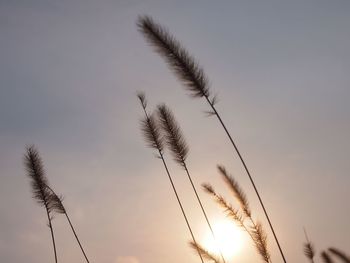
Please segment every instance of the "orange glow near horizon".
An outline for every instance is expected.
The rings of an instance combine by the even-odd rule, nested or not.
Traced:
[[[220,255],[220,250],[222,253],[226,260],[232,259],[234,255],[235,255],[242,249],[243,243],[242,231],[232,222],[226,219],[227,220],[221,220],[213,223],[212,225],[216,240],[216,243],[210,231],[204,236],[203,244],[204,248],[208,250],[211,253],[218,255]]]

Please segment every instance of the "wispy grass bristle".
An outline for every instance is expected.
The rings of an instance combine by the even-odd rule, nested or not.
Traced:
[[[145,141],[149,147],[159,151],[163,152],[164,146],[163,140],[158,124],[157,126],[157,121],[156,117],[154,113],[153,113],[147,117],[144,117],[141,121],[141,129],[143,133]]]
[[[254,240],[254,243],[262,259],[266,262],[270,262],[270,257],[269,253],[267,249],[267,235],[266,235],[260,222],[256,222],[251,228],[251,233]]]
[[[146,111],[147,105],[147,101],[144,93],[143,92],[139,92],[138,91],[137,96],[138,97],[145,114],[144,118],[141,119],[141,130],[145,139],[146,143],[149,147],[154,149],[160,153],[162,153],[164,148],[164,143],[163,138],[161,135],[160,129],[155,114],[148,114],[147,109]]]
[[[66,212],[66,210],[63,204],[63,196],[59,196],[54,192],[52,190],[53,200],[53,210],[57,213],[61,214],[65,214]]]
[[[205,259],[215,263],[222,263],[219,258],[215,255],[211,253],[199,244],[192,241],[188,243],[191,245],[190,246],[197,252],[198,250],[199,252],[202,256]]]
[[[24,163],[26,168],[27,174],[31,180],[31,186],[33,197],[39,204],[43,206],[47,209],[49,213],[53,210],[53,197],[50,191],[46,186],[48,185],[48,181],[46,177],[42,161],[38,151],[36,150],[35,146],[32,145],[27,147],[25,156],[24,157]]]
[[[236,209],[230,204],[225,200],[225,198],[218,194],[216,192],[213,187],[209,184],[208,183],[204,183],[203,185],[202,183],[202,187],[206,193],[210,194],[219,205],[223,208],[226,215],[230,218],[234,220],[239,227],[242,227],[247,231],[244,224],[244,219],[237,209]]]
[[[312,263],[314,262],[313,257],[314,259],[315,253],[314,246],[309,242],[304,244],[304,254]]]
[[[249,205],[248,199],[236,180],[235,180],[231,174],[230,176],[223,165],[218,165],[217,167],[220,174],[221,174],[224,181],[232,192],[233,194],[236,198],[243,212],[246,217],[251,217],[251,211]]]

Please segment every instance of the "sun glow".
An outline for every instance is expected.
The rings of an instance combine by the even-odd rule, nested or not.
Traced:
[[[223,221],[218,221],[212,224],[213,229],[215,236],[216,242],[209,230],[204,239],[203,244],[204,248],[208,250],[212,254],[220,255],[220,250],[225,258],[226,259],[230,259],[241,250],[243,244],[242,233],[240,229],[234,224],[228,220],[221,220]]]

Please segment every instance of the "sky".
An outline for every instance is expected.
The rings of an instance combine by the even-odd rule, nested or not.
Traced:
[[[191,99],[160,57],[152,49],[137,30],[136,23],[138,15],[148,14],[166,27],[196,58],[207,74],[213,91],[220,98],[217,107],[243,155],[257,184],[289,262],[308,262],[303,255],[304,226],[318,251],[333,246],[350,253],[349,203],[350,169],[350,86],[350,2],[342,0],[242,1],[62,0],[0,0],[0,248],[1,262],[8,263],[26,262],[35,263],[53,262],[53,255],[45,212],[31,197],[30,185],[22,164],[26,145],[35,144],[40,151],[51,186],[64,197],[64,202],[91,262],[120,263],[200,262],[188,245],[190,237],[161,163],[143,141],[139,123],[143,113],[135,95],[137,91],[145,91],[151,110],[163,101],[173,110],[189,145],[188,165],[196,185],[206,182],[210,183],[233,204],[237,205],[216,170],[216,164],[224,164],[246,192],[255,218],[264,223],[273,262],[282,262],[256,197],[242,167],[216,119],[205,117],[206,103],[200,99]],[[165,153],[169,166],[198,240],[202,241],[208,231],[184,173]],[[63,216],[56,215],[53,221],[56,237],[59,262],[85,262]],[[261,260],[244,232],[240,240],[240,249],[231,261],[245,263]],[[200,189],[200,194],[212,222],[224,219],[223,211]]]

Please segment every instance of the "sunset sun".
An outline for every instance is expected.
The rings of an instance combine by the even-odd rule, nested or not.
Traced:
[[[230,259],[241,250],[243,244],[242,233],[240,229],[234,224],[228,220],[221,220],[213,223],[213,230],[215,234],[216,242],[209,230],[204,238],[203,244],[205,249],[214,254],[219,255],[221,251],[226,259]]]

